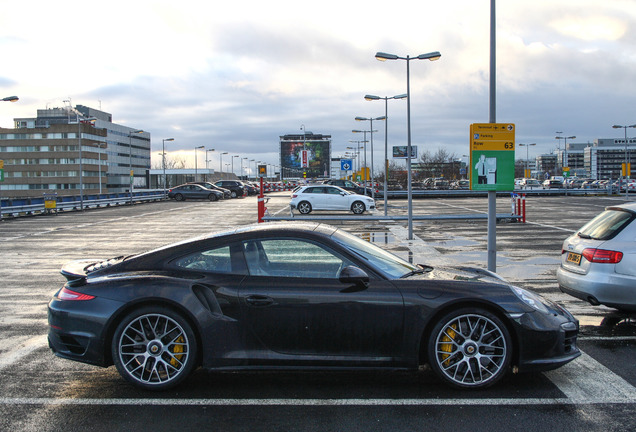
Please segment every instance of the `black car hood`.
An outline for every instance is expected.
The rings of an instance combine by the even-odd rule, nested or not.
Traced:
[[[424,269],[424,273],[412,275],[407,279],[414,280],[444,280],[467,281],[493,283],[497,284],[510,285],[507,281],[495,273],[487,270],[475,267],[459,266],[453,266],[431,267],[424,265],[420,265]]]

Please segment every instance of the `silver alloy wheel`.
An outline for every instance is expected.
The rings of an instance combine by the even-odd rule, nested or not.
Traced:
[[[308,214],[312,211],[312,207],[310,203],[306,201],[302,201],[304,202],[299,203],[297,208],[301,214]]]
[[[175,200],[178,201],[183,201],[184,199],[183,195],[181,194],[176,194],[175,196]]]
[[[181,325],[171,317],[160,313],[143,314],[129,322],[123,330],[117,344],[119,361],[129,378],[134,382],[144,385],[165,385],[175,381],[186,368],[191,354],[191,342],[187,333]]]
[[[366,208],[363,202],[359,201],[356,201],[352,204],[351,209],[354,214],[362,214],[366,209]]]
[[[485,387],[495,382],[505,373],[510,357],[510,338],[504,325],[497,319],[489,314],[471,313],[454,316],[444,323],[439,330],[434,331],[434,339],[432,365],[443,378],[460,387]]]

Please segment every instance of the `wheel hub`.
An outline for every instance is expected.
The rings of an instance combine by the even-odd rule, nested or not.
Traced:
[[[157,356],[161,354],[163,350],[163,346],[161,342],[154,340],[156,341],[151,341],[149,345],[148,346],[148,352],[150,355]]]
[[[463,351],[466,356],[471,357],[475,356],[478,352],[478,346],[475,342],[471,341],[468,342],[463,345]]]

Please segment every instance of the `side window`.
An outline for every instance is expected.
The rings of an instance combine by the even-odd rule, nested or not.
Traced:
[[[243,247],[248,269],[251,275],[304,278],[338,278],[340,270],[351,263],[332,252],[312,242],[293,239],[264,239],[266,240],[245,241]]]
[[[229,246],[225,246],[209,250],[197,252],[178,259],[172,263],[178,267],[187,269],[209,271],[219,273],[232,273],[232,264],[230,248]]]

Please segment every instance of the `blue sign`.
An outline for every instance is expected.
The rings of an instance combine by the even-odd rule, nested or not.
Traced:
[[[351,171],[353,166],[352,161],[351,159],[341,159],[341,170],[346,171]]]

